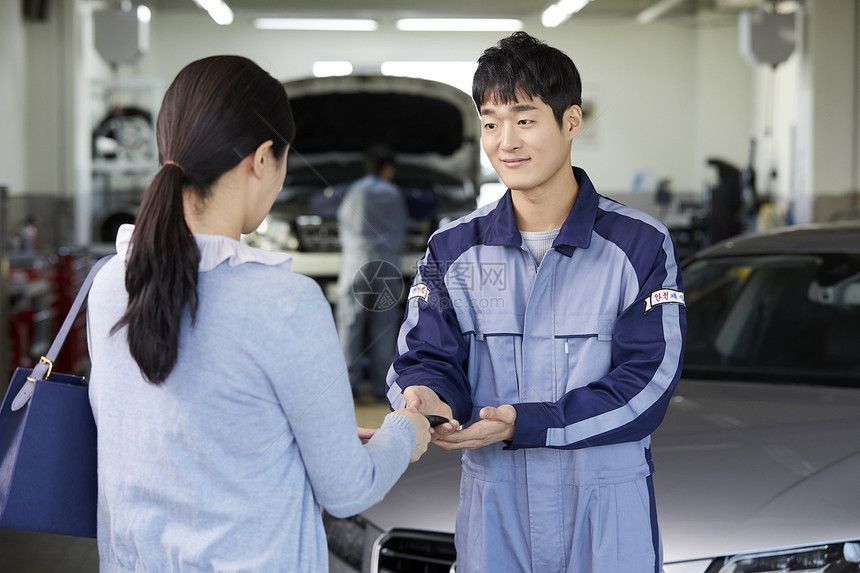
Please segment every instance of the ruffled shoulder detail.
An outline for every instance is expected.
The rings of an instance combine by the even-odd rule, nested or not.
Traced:
[[[289,270],[292,264],[292,258],[288,254],[255,248],[225,236],[217,235],[196,234],[195,236],[201,255],[199,271],[203,272],[210,271],[225,262],[231,266],[236,266],[246,263],[257,263],[272,266],[279,266]],[[135,225],[125,224],[120,227],[117,234],[116,243],[117,253],[122,259],[126,259]]]

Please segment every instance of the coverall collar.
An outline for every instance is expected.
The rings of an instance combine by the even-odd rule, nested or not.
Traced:
[[[553,248],[570,258],[575,248],[589,248],[598,208],[598,195],[592,183],[583,169],[573,166],[573,173],[580,187],[574,204],[553,244]],[[512,203],[511,192],[509,188],[494,210],[495,222],[488,231],[482,242],[486,245],[521,247],[524,242],[517,226]]]

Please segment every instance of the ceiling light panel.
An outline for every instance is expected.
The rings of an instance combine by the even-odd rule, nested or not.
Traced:
[[[193,0],[197,5],[208,12],[208,13],[217,24],[222,25],[228,25],[232,23],[234,16],[232,11],[228,5],[222,0]]]
[[[312,72],[315,77],[346,76],[352,74],[353,70],[353,66],[351,62],[347,61],[317,61],[312,66]]]
[[[253,21],[256,29],[271,30],[306,30],[329,31],[374,31],[378,29],[378,21],[371,19],[346,19],[324,18],[258,18]]]
[[[517,19],[488,19],[466,18],[405,18],[397,21],[396,26],[399,30],[406,31],[455,31],[459,32],[472,31],[514,31],[521,30],[523,26],[522,21]]]
[[[550,6],[542,13],[541,20],[542,24],[546,27],[555,27],[568,20],[571,15],[579,11],[587,5],[592,0],[560,0]]]

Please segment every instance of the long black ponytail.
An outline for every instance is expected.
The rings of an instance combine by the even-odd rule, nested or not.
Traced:
[[[284,87],[252,61],[238,56],[214,56],[193,62],[182,69],[166,92],[158,117],[156,130],[161,168],[146,191],[136,219],[127,265],[125,284],[129,297],[127,309],[111,332],[126,328],[130,351],[145,378],[155,384],[163,383],[178,360],[180,327],[186,308],[193,323],[198,308],[197,285],[200,254],[196,241],[185,220],[183,193],[193,193],[201,201],[205,201],[214,182],[267,140],[273,140],[272,150],[276,159],[281,159],[296,132],[291,110]]]

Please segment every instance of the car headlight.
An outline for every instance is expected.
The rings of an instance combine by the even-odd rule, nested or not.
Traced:
[[[740,555],[714,560],[705,573],[852,573],[860,573],[860,542],[825,545],[767,553]]]
[[[256,230],[242,237],[243,242],[255,247],[277,251],[293,251],[299,249],[299,240],[293,227],[285,220],[274,217],[270,213],[264,219]]]

